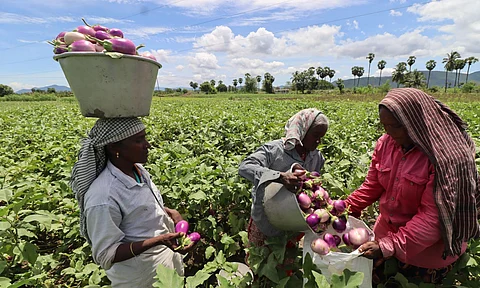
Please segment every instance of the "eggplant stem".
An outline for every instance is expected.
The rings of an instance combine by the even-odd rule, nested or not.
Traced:
[[[82,20],[86,26],[91,27],[93,27],[89,25],[83,17]]]
[[[137,50],[146,46],[143,44],[141,44],[137,46],[136,49]]]

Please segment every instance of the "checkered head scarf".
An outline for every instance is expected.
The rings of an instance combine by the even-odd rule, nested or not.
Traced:
[[[78,159],[73,168],[71,178],[69,184],[75,194],[80,210],[80,231],[82,236],[89,240],[86,229],[86,221],[84,211],[84,196],[93,182],[103,170],[106,165],[107,159],[104,147],[108,144],[118,142],[134,135],[145,129],[144,124],[137,118],[100,118],[95,124],[88,134],[88,137],[81,140],[81,146]]]
[[[435,177],[434,196],[439,212],[442,236],[445,246],[443,257],[454,255],[460,255],[463,242],[471,238],[476,238],[480,236],[479,224],[477,219],[480,207],[480,191],[478,174],[475,162],[475,145],[472,139],[465,130],[468,126],[458,115],[445,105],[422,91],[411,88],[402,88],[398,89],[392,89],[380,103],[388,108],[403,125],[407,130],[410,137],[416,144],[429,158],[435,169]]]
[[[309,108],[300,111],[291,117],[287,122],[285,126],[285,137],[283,138],[285,150],[290,150],[294,149],[297,144],[303,145],[302,141],[311,126],[324,125],[328,126],[328,118],[320,111],[314,108]]]

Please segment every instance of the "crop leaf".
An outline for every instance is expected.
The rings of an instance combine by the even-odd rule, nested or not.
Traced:
[[[211,275],[211,274],[206,272],[202,270],[199,270],[195,275],[187,277],[186,280],[186,288],[193,288],[197,287],[205,282]]]
[[[331,280],[332,288],[354,288],[360,286],[362,283],[364,278],[364,274],[361,272],[353,272],[347,269],[345,269],[342,274],[343,275],[332,274]]]
[[[156,270],[157,276],[156,276],[158,280],[154,285],[156,287],[182,288],[184,288],[184,277],[179,275],[174,269],[171,269],[166,267],[162,265],[158,265]]]

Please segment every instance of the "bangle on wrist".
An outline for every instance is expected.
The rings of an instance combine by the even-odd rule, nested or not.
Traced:
[[[130,249],[131,253],[134,257],[138,256],[134,253],[133,248],[133,242],[130,242]]]

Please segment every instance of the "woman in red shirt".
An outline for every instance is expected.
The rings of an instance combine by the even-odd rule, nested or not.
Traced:
[[[380,103],[379,108],[380,121],[386,132],[377,142],[367,176],[363,184],[346,199],[353,215],[359,215],[362,210],[379,200],[380,213],[374,227],[375,241],[365,243],[359,248],[365,256],[374,260],[374,285],[386,282],[386,277],[383,273],[383,264],[386,259],[397,259],[398,271],[407,277],[427,283],[440,283],[459,256],[465,252],[467,246],[466,242],[471,238],[480,236],[479,227],[477,220],[480,198],[475,160],[475,144],[465,130],[467,126],[455,112],[422,91],[410,88],[392,89]]]

